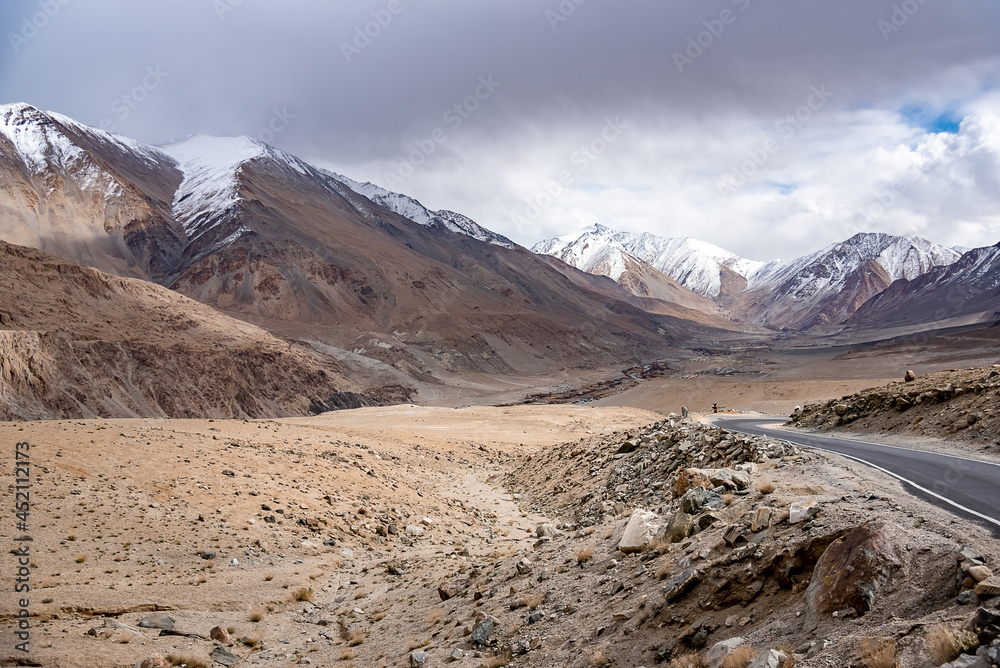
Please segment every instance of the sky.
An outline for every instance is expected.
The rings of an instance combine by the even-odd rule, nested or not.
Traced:
[[[142,0],[5,0],[0,6],[0,102],[24,102],[155,145],[197,134],[256,137],[317,165],[415,197],[432,209],[453,209],[526,246],[553,236],[577,235],[596,223],[624,231],[696,237],[755,260],[790,259],[865,231],[918,235],[948,246],[977,247],[1000,243],[1000,3],[995,0],[627,0]]]

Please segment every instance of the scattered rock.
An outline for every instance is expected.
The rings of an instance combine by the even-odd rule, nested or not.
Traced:
[[[167,615],[156,613],[142,618],[138,624],[138,626],[142,628],[165,629],[172,629],[175,624],[175,620]]]
[[[647,548],[661,528],[658,514],[637,508],[633,513],[626,526],[622,538],[617,546],[619,551],[626,553],[642,552]]]
[[[725,659],[736,649],[745,644],[745,640],[740,637],[735,637],[717,643],[712,646],[706,654],[705,659],[709,668],[720,668]]]
[[[993,577],[993,573],[988,567],[981,565],[973,565],[967,571],[970,577],[971,577],[978,583]]]
[[[701,581],[701,576],[699,572],[696,568],[691,568],[672,579],[666,584],[663,591],[665,600],[669,603],[679,599],[685,595]]]
[[[455,649],[450,653],[449,658],[452,661],[458,661],[465,657],[465,653],[460,649]]]
[[[224,666],[234,666],[239,660],[238,658],[224,647],[217,645],[210,654],[210,657],[216,662]]]
[[[480,623],[472,633],[472,641],[479,645],[484,645],[488,643],[489,637],[493,632],[494,628],[494,622],[492,618],[488,618]]]
[[[793,502],[789,508],[789,524],[797,524],[811,519],[819,513],[820,508],[818,504],[814,502]]]
[[[424,529],[417,525],[407,525],[405,529],[405,533],[410,536],[415,537],[420,537],[424,535]]]
[[[769,527],[770,525],[773,509],[767,506],[760,506],[755,512],[752,520],[751,529],[751,533],[757,533]]]
[[[532,572],[533,566],[532,562],[526,558],[523,558],[517,562],[515,566],[518,573],[521,574],[527,574]]]
[[[414,667],[423,666],[425,663],[427,658],[427,654],[423,652],[412,652],[409,656],[410,667]]]
[[[907,370],[904,376],[904,382],[909,383],[915,381],[917,377],[913,370]]]
[[[788,658],[786,654],[777,650],[772,649],[759,653],[746,668],[780,668],[781,664]]]
[[[693,527],[693,518],[690,514],[682,512],[678,512],[671,515],[664,532],[664,536],[670,543],[677,543],[689,536]]]
[[[453,582],[441,582],[438,587],[438,594],[443,602],[460,595],[463,589],[457,584]]]
[[[535,531],[537,537],[541,538],[546,537],[553,537],[557,535],[557,531],[550,523],[544,523],[537,526]]]
[[[217,553],[214,551],[204,551],[200,553],[200,557],[205,560],[213,560],[217,557]]]
[[[977,596],[996,596],[1000,595],[1000,576],[992,576],[976,584],[974,591]]]
[[[215,626],[210,631],[210,638],[226,646],[231,646],[233,642],[227,630],[220,626]]]
[[[171,664],[161,655],[153,655],[135,664],[134,668],[171,668]]]

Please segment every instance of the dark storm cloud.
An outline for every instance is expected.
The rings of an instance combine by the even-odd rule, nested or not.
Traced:
[[[831,150],[859,150],[864,140],[818,149],[824,135],[851,135],[862,122],[857,114],[919,109],[925,117],[951,116],[959,120],[1000,84],[997,40],[1000,3],[990,0],[956,3],[928,0],[767,1],[753,0],[599,2],[595,0],[504,2],[381,0],[370,2],[183,0],[131,2],[102,0],[4,2],[0,99],[26,102],[156,144],[195,133],[260,136],[292,153],[380,182],[438,129],[444,138],[399,189],[429,199],[432,206],[463,210],[523,242],[595,222],[577,211],[583,207],[608,224],[675,234],[693,233],[667,217],[663,207],[704,218],[699,228],[756,254],[748,233],[725,234],[730,203],[719,200],[715,181],[775,131],[775,123],[808,102],[811,88],[823,86],[833,94],[767,167],[775,181],[795,156],[805,175]],[[512,213],[565,167],[574,148],[616,116],[630,124],[619,145],[572,186],[557,206],[532,221],[536,229],[514,229]],[[761,204],[755,215],[789,216],[791,211],[814,211],[817,224],[835,214],[810,199]],[[914,142],[884,118],[867,129],[875,142]],[[795,198],[809,185],[779,183],[778,196]],[[685,200],[655,192],[658,184],[690,192]],[[754,182],[736,194],[746,198],[763,186]],[[612,195],[623,187],[632,190],[633,201]],[[486,96],[480,78],[496,82]],[[524,183],[524,175],[537,173],[537,184]],[[630,182],[614,182],[626,170]]]

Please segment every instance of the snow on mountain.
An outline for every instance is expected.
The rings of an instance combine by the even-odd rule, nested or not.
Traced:
[[[510,239],[486,229],[466,216],[447,210],[431,211],[415,199],[403,194],[392,192],[368,182],[362,183],[345,176],[331,172],[325,173],[376,203],[421,225],[429,227],[439,227],[469,236],[484,242],[511,249],[515,248],[515,244]]]
[[[746,259],[706,242],[690,238],[666,238],[647,233],[637,234],[616,231],[600,224],[578,237],[554,238],[537,243],[531,248],[534,253],[552,255],[581,270],[594,273],[595,258],[604,257],[608,248],[617,248],[631,256],[650,265],[692,291],[713,298],[718,298],[723,292],[726,270],[744,278],[765,265],[764,263]]]
[[[25,103],[0,105],[0,134],[9,141],[26,167],[36,176],[50,176],[53,172],[71,180],[81,191],[99,191],[107,197],[121,195],[121,187],[113,176],[100,167],[80,145],[81,140],[115,150],[151,164],[172,162],[167,156],[150,146],[79,123],[68,117],[52,112],[45,112]]]

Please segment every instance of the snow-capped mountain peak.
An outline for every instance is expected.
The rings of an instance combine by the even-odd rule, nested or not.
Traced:
[[[555,256],[567,263],[584,271],[592,272],[599,258],[606,257],[606,248],[614,247],[662,272],[693,292],[716,299],[723,293],[727,271],[744,278],[761,267],[763,263],[745,259],[709,243],[688,237],[666,238],[648,233],[636,234],[617,231],[598,223],[591,229],[576,237],[563,237],[541,241],[532,247],[533,252]]]
[[[446,210],[431,211],[417,200],[409,196],[393,192],[369,182],[360,182],[340,174],[323,170],[321,171],[377,204],[424,226],[431,227],[438,227],[466,235],[484,242],[511,249],[515,248],[515,244],[509,239],[483,227],[471,219],[461,214]]]

